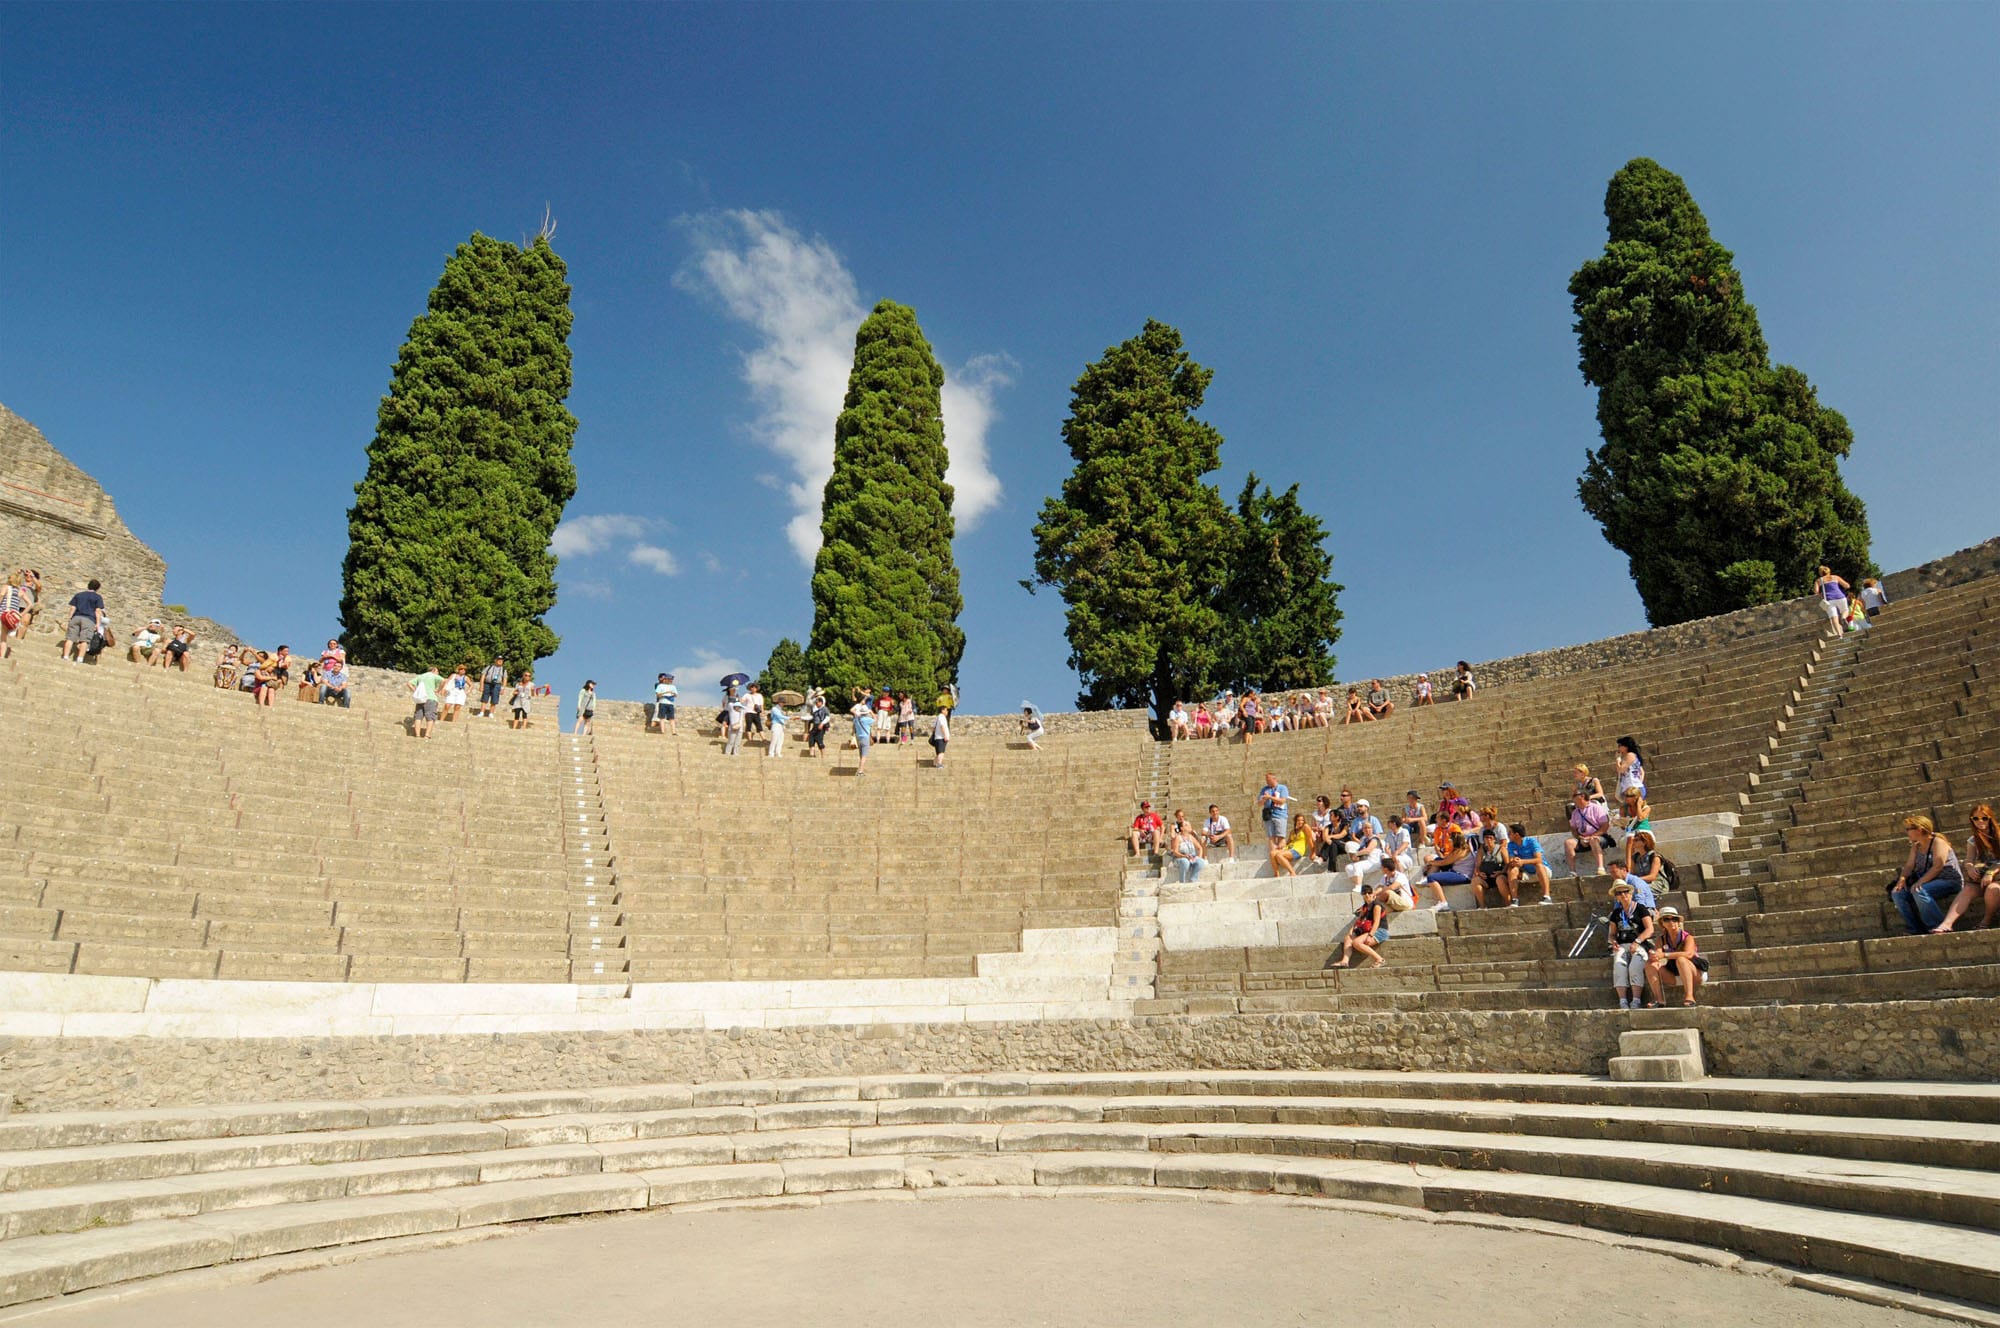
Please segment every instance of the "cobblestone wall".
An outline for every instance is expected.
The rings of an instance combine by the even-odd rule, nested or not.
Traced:
[[[1183,1017],[1031,1023],[679,1032],[250,1040],[0,1038],[0,1093],[12,1092],[17,1109],[33,1111],[304,1099],[878,1073],[1339,1068],[1452,1072],[1601,1073],[1634,1017],[1606,1011]],[[1991,1080],[2000,1062],[2000,1000],[1986,998],[1895,1003],[1698,1009],[1645,1025],[1699,1027],[1713,1072],[1743,1078]]]
[[[32,424],[0,405],[0,560],[6,573],[17,567],[38,568],[43,574],[47,621],[68,614],[63,605],[92,578],[100,580],[116,626],[123,628],[128,618],[141,622],[159,612],[166,576],[166,562],[125,528],[106,492],[88,475],[61,455]]]

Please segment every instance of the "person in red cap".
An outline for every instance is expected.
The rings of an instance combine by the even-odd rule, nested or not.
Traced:
[[[1133,820],[1128,837],[1129,851],[1134,856],[1141,854],[1143,844],[1145,851],[1157,851],[1161,845],[1163,833],[1163,823],[1161,818],[1153,809],[1150,801],[1142,801],[1140,810]]]

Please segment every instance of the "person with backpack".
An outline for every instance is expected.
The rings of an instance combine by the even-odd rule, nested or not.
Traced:
[[[1664,878],[1665,859],[1657,850],[1654,833],[1649,829],[1640,829],[1628,836],[1626,843],[1626,863],[1620,879],[1633,888],[1635,900],[1648,908],[1658,908],[1656,890],[1669,888]]]
[[[101,651],[106,640],[106,608],[99,581],[94,578],[88,581],[86,589],[74,595],[70,601],[71,614],[61,647],[62,659],[81,664],[87,651],[93,655]]]

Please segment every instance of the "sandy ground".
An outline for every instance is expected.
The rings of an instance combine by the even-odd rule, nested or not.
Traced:
[[[1179,1325],[1446,1325],[1450,1328],[1515,1328],[1672,1322],[1734,1328],[1935,1328],[1936,1320],[1787,1287],[1774,1280],[1556,1236],[1400,1221],[1362,1213],[1281,1206],[1078,1199],[841,1204],[800,1210],[649,1214],[521,1228],[501,1238],[280,1275],[253,1285],[163,1289],[113,1302],[58,1307],[31,1320],[51,1328],[354,1328],[582,1328],[758,1328],[807,1324],[851,1328],[971,1328],[1085,1324],[1093,1328],[1175,1328]]]

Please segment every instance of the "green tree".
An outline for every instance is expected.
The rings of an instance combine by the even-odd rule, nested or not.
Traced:
[[[546,232],[523,248],[476,233],[456,249],[401,348],[351,512],[340,613],[347,646],[355,662],[407,670],[505,655],[517,668],[553,653],[559,640],[542,619],[557,597],[549,541],[577,484],[570,453],[577,422],[564,405],[571,386],[569,285]]]
[[[1305,511],[1298,498],[1298,484],[1275,496],[1252,472],[1238,499],[1228,574],[1218,604],[1223,621],[1218,680],[1232,686],[1292,689],[1322,686],[1334,681],[1333,645],[1340,633],[1337,597],[1343,587],[1331,580],[1332,558],[1323,547],[1328,532],[1319,518]]]
[[[965,639],[956,621],[963,603],[951,547],[954,526],[940,398],[944,374],[909,307],[883,300],[860,325],[847,392],[836,424],[834,465],[822,499],[822,542],[811,583],[815,612],[807,653],[810,675],[817,683],[839,693],[858,685],[881,685],[928,698],[955,681]]]
[[[1162,717],[1176,699],[1204,693],[1214,684],[1223,620],[1216,603],[1234,538],[1231,514],[1207,476],[1219,466],[1222,435],[1197,416],[1213,372],[1192,360],[1175,328],[1150,319],[1140,334],[1108,350],[1077,379],[1062,433],[1075,465],[1059,496],[1046,500],[1036,527],[1035,584],[1057,588],[1065,601],[1069,660],[1082,682],[1077,704],[1085,709],[1149,706]]]
[[[793,639],[786,637],[780,639],[771,652],[764,668],[757,679],[760,688],[767,697],[785,689],[805,694],[812,682],[804,649]]]
[[[1604,203],[1609,235],[1603,255],[1585,262],[1570,280],[1583,377],[1599,390],[1598,417],[1604,444],[1589,454],[1578,493],[1612,545],[1626,554],[1650,623],[1668,624],[1806,593],[1821,563],[1852,579],[1872,571],[1864,505],[1845,485],[1838,468],[1853,442],[1843,416],[1820,404],[1806,376],[1790,366],[1774,365],[1730,252],[1715,240],[1682,179],[1650,160],[1639,157],[1612,176]]]

